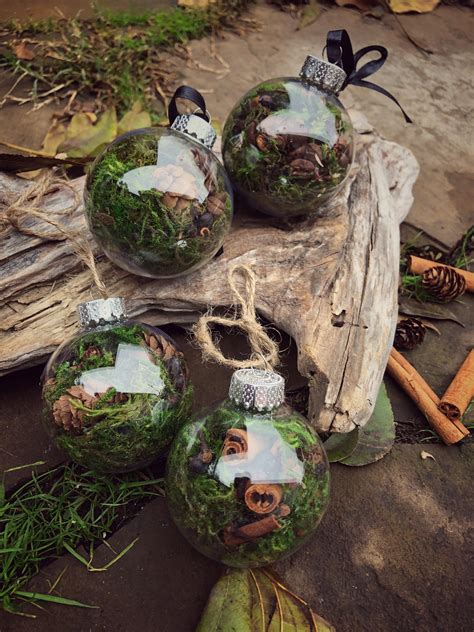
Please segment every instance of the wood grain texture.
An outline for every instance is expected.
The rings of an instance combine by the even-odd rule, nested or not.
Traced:
[[[126,296],[130,314],[152,324],[171,322],[191,322],[207,307],[227,306],[232,302],[226,278],[229,265],[239,263],[252,265],[258,274],[256,305],[258,312],[294,338],[298,347],[299,371],[310,380],[310,420],[318,430],[345,432],[366,423],[372,411],[391,347],[396,322],[399,248],[399,225],[412,205],[412,188],[418,173],[418,164],[411,153],[398,145],[381,139],[371,130],[360,137],[356,161],[345,189],[315,217],[294,223],[290,229],[265,217],[239,210],[222,254],[202,269],[190,275],[169,280],[152,280],[129,275],[99,255],[98,269],[111,295]],[[25,236],[5,223],[0,233],[0,375],[43,362],[56,346],[77,330],[75,309],[79,302],[100,297],[92,285],[91,273],[82,266],[66,241],[56,242]],[[71,192],[65,189],[46,196],[44,208],[59,216],[70,201]],[[0,173],[0,202],[4,203],[12,193],[21,191],[29,183]],[[87,230],[80,208],[64,219],[69,225]],[[82,192],[84,178],[72,182],[77,191]]]

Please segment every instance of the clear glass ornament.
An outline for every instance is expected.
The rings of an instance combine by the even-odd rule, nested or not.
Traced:
[[[313,213],[340,190],[351,167],[354,153],[354,134],[349,115],[336,95],[346,75],[339,67],[310,56],[303,67],[299,78],[289,77],[268,80],[258,85],[241,98],[228,117],[223,134],[223,155],[225,167],[235,189],[251,207],[270,215],[286,218]]]
[[[270,564],[292,553],[304,543],[315,530],[326,508],[329,497],[329,465],[321,442],[304,417],[284,403],[284,379],[274,372],[254,369],[243,369],[235,372],[232,379],[228,398],[198,420],[183,426],[174,440],[167,462],[166,485],[168,503],[174,520],[185,537],[202,553],[229,566],[254,567]]]
[[[148,465],[166,450],[178,429],[189,417],[192,401],[192,389],[183,355],[171,338],[161,330],[126,318],[122,298],[86,302],[78,307],[84,330],[61,344],[49,360],[42,377],[42,390],[46,422],[57,443],[71,459],[91,469],[102,472],[123,472],[138,469]]]
[[[207,122],[194,115],[182,115],[173,124],[174,129],[146,129],[130,132],[119,137],[100,154],[93,164],[87,178],[85,188],[85,209],[89,228],[106,255],[121,268],[138,275],[157,278],[177,276],[197,269],[209,261],[220,249],[231,224],[233,209],[232,191],[224,169],[210,149],[215,138],[215,133]]]

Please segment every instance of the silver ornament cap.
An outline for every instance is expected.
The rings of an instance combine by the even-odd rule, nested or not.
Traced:
[[[83,329],[92,329],[103,326],[116,324],[124,321],[127,317],[124,299],[119,297],[94,300],[79,304],[77,308],[80,323]]]
[[[210,123],[197,115],[190,114],[182,114],[177,116],[171,125],[171,129],[182,133],[199,142],[211,150],[216,140],[217,135],[214,129]]]
[[[328,92],[338,94],[342,87],[346,79],[347,75],[343,69],[336,65],[313,56],[307,56],[300,72],[300,77],[306,82],[321,88]]]
[[[285,382],[282,376],[272,370],[268,370],[249,368],[251,369],[239,369],[233,373],[229,389],[229,397],[233,403],[246,409],[255,409],[260,412],[273,410],[282,404],[285,398]]]

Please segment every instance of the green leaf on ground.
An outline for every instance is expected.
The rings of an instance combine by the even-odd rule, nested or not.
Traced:
[[[92,122],[91,118],[87,113],[81,112],[74,115],[67,129],[66,137],[64,141],[58,148],[58,152],[64,152],[70,157],[78,157],[93,156],[97,155],[104,146],[112,141],[117,135],[118,128],[116,112],[114,107],[105,111],[95,125]]]
[[[100,607],[99,606],[86,604],[75,600],[47,594],[33,592],[21,591],[16,591],[13,593],[17,596],[33,601],[44,601],[64,605],[95,609]]]
[[[408,316],[423,317],[436,320],[450,320],[464,327],[465,326],[450,309],[445,306],[431,303],[429,304],[423,304],[418,301],[404,297],[399,304],[399,313]]]
[[[321,5],[315,0],[310,0],[309,4],[305,4],[302,10],[298,25],[298,30],[302,29],[307,26],[308,26],[317,20],[321,13],[322,9]]]
[[[295,595],[265,570],[254,569],[246,570],[231,569],[224,574],[218,581],[213,588],[196,632],[335,632],[333,627],[326,621],[314,613],[303,599]]]
[[[344,465],[353,466],[363,466],[374,462],[380,459],[384,456],[391,450],[394,443],[395,435],[395,428],[394,417],[390,401],[387,392],[385,384],[382,382],[372,415],[367,424],[363,427],[359,428],[359,438],[358,443],[355,449],[349,457],[341,461]]]
[[[118,135],[122,134],[133,130],[152,126],[150,114],[142,109],[142,105],[140,101],[136,101],[133,105],[131,110],[125,113],[118,123]]]
[[[324,446],[329,462],[337,462],[347,458],[354,452],[358,442],[359,432],[357,427],[347,433],[334,433],[324,442]]]

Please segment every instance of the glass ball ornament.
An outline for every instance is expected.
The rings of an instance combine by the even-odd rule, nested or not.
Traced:
[[[303,416],[284,403],[284,379],[272,371],[253,369],[240,369],[233,374],[228,398],[197,420],[183,426],[174,440],[167,460],[166,483],[167,497],[172,517],[183,534],[194,547],[209,557],[233,567],[258,567],[273,563],[297,550],[314,532],[327,506],[329,497],[329,465],[321,441]]]
[[[314,213],[321,205],[340,191],[349,172],[354,156],[354,132],[348,113],[337,97],[346,77],[345,71],[335,65],[308,55],[299,77],[285,77],[264,81],[245,94],[236,105],[227,119],[223,133],[223,155],[225,167],[235,189],[248,205],[268,215],[285,218]]]
[[[131,273],[146,277],[161,278],[178,276],[195,270],[207,263],[218,252],[230,228],[233,212],[233,200],[231,187],[223,167],[211,150],[216,134],[207,120],[192,114],[177,116],[170,129],[143,129],[127,133],[117,138],[96,158],[87,177],[84,194],[86,217],[90,230],[104,252],[114,263]]]
[[[130,471],[147,466],[167,449],[179,427],[188,419],[192,403],[192,388],[188,381],[188,372],[182,353],[170,337],[158,328],[127,319],[122,298],[113,298],[81,304],[78,310],[83,330],[60,345],[49,360],[42,377],[42,391],[46,424],[55,441],[73,461],[96,471],[110,473]]]

